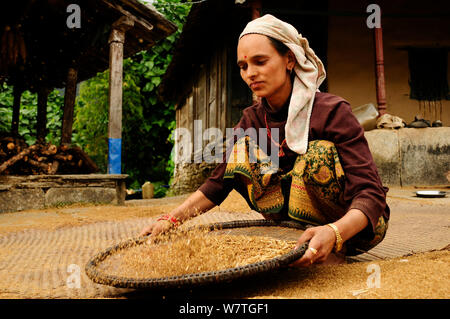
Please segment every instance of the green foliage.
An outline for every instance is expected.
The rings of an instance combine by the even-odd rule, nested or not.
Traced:
[[[21,103],[19,125],[19,135],[23,137],[27,144],[31,145],[35,143],[36,139],[37,98],[37,94],[29,91],[24,91],[21,97]],[[64,97],[58,90],[54,90],[48,95],[47,114],[47,132],[46,141],[55,144],[59,143],[61,131],[62,117],[64,101]],[[0,87],[0,133],[9,134],[11,130],[13,98],[13,87],[3,83]]]
[[[173,45],[180,33],[186,17],[190,9],[190,5],[177,0],[157,0],[153,4],[167,19],[175,23],[179,28],[177,32],[169,36],[147,51],[143,51],[124,61],[123,123],[122,128],[122,172],[129,175],[129,187],[138,188],[146,181],[151,181],[155,186],[155,197],[163,197],[168,189],[162,186],[168,184],[173,173],[174,164],[171,158],[173,143],[169,136],[176,126],[174,105],[163,103],[158,98],[157,91],[167,68],[172,58]],[[76,103],[73,140],[83,148],[96,162],[102,171],[106,173],[107,167],[108,143],[108,70],[83,83]]]
[[[167,189],[162,181],[157,182],[153,183],[154,187],[154,198],[160,198],[165,196],[167,191]]]
[[[152,3],[157,10],[178,26],[178,31],[169,36],[147,51],[143,51],[124,61],[122,147],[122,172],[129,175],[129,187],[137,189],[146,181],[151,181],[155,186],[155,197],[163,197],[166,193],[167,187],[173,174],[174,165],[172,153],[173,146],[171,135],[176,126],[174,105],[162,103],[158,98],[157,91],[163,76],[172,58],[173,46],[182,29],[186,17],[190,9],[191,5],[180,0],[157,0]],[[108,107],[109,71],[105,71],[81,84],[74,112],[73,143],[82,147],[97,164],[102,172],[107,172],[108,142]],[[19,133],[29,145],[34,144],[36,140],[37,94],[26,91],[22,95],[19,128]],[[64,98],[57,89],[49,94],[47,112],[47,141],[59,145],[60,139]],[[4,83],[0,88],[0,133],[9,133],[11,129],[13,97],[13,88]]]
[[[106,173],[107,169],[108,145],[108,112],[109,106],[108,101],[109,71],[106,71],[83,83],[80,88],[80,94],[77,99],[75,110],[75,117],[73,127],[73,142],[81,146],[97,164],[102,172]],[[124,154],[128,154],[126,146],[133,142],[132,138],[140,138],[135,136],[140,134],[139,126],[143,119],[143,111],[142,100],[140,94],[140,89],[136,85],[131,75],[124,71],[123,100],[123,119],[122,124],[124,144]]]

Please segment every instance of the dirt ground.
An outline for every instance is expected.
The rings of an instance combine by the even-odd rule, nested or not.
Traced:
[[[78,205],[0,214],[0,298],[127,298],[157,296],[147,292],[110,288],[94,284],[82,273],[81,289],[67,289],[67,265],[73,263],[84,264],[93,254],[128,238],[137,236],[141,228],[159,215],[169,211],[181,203],[188,196],[179,196],[171,198],[127,202],[127,206]],[[450,244],[448,214],[444,220],[436,214],[435,218],[442,221],[446,232],[437,239],[440,243],[438,249],[422,249],[420,253],[380,259],[329,266],[316,265],[307,269],[285,269],[261,278],[251,278],[239,283],[195,290],[166,292],[175,296],[182,294],[208,298],[391,298],[441,298],[446,299],[450,297],[450,250],[446,245]],[[399,190],[391,194],[390,201],[393,212],[410,207],[418,207],[417,217],[433,210],[442,214],[443,209],[450,213],[447,200],[439,202],[437,208],[426,201],[417,202],[404,195],[412,190]],[[241,197],[233,191],[221,206],[208,213],[212,218],[219,216],[232,220],[236,217],[255,216]],[[393,227],[406,237],[411,236],[406,229]]]

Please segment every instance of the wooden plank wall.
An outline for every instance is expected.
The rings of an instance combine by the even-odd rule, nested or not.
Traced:
[[[202,133],[209,128],[219,128],[225,136],[228,123],[227,98],[227,57],[226,50],[217,50],[206,64],[202,65],[194,82],[193,88],[183,105],[176,110],[176,118],[177,128],[187,128],[190,132],[192,138],[194,139],[194,120],[202,120]],[[201,142],[203,148],[211,141],[205,140]],[[202,139],[198,135],[197,138]]]

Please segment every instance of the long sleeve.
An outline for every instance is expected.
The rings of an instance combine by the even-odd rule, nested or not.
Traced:
[[[373,230],[382,214],[387,220],[389,216],[389,208],[386,203],[386,196],[387,188],[383,187],[370,151],[363,129],[352,112],[350,105],[342,98],[331,94],[317,92],[315,102],[311,116],[309,140],[327,140],[335,143],[346,178],[343,197],[347,205],[347,209],[355,208],[361,210],[368,218]],[[266,127],[264,121],[266,113],[271,127],[279,128],[280,140],[284,139],[284,130],[287,114],[287,107],[282,112],[272,113],[264,103],[260,103],[244,110],[241,120],[234,129],[241,128],[245,130],[251,127],[257,129]],[[224,161],[217,166],[210,176],[199,189],[205,196],[217,205],[221,204],[233,188],[228,179],[223,179],[226,167],[226,162],[231,148],[227,147],[224,156]],[[281,158],[280,167],[286,172],[293,168],[297,155],[285,146],[285,157]],[[237,141],[236,138],[227,141]]]
[[[206,179],[204,183],[198,189],[211,201],[216,205],[220,205],[225,199],[231,191],[233,189],[229,183],[225,183],[223,178],[226,167],[226,163],[220,163],[213,171],[210,177]]]
[[[348,209],[356,208],[362,211],[368,218],[374,231],[379,218],[383,215],[389,219],[389,208],[386,203],[386,190],[382,185],[382,183],[365,137],[363,129],[353,114],[350,106],[347,102],[343,101],[333,108],[328,114],[323,133],[328,137],[326,139],[334,142],[346,177],[344,195],[344,199],[349,205]]]

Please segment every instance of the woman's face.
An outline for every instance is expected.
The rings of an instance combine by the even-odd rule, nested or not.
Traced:
[[[289,72],[295,65],[295,61],[290,53],[284,56],[280,55],[270,41],[268,37],[258,34],[247,34],[239,40],[237,51],[238,61],[237,63],[240,69],[240,75],[257,97],[265,97],[269,102],[278,102],[279,99],[283,104],[290,93],[292,87]]]

